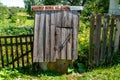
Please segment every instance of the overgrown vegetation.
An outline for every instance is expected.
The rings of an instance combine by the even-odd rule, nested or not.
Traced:
[[[47,71],[45,72],[38,72],[34,73],[36,72],[33,73],[31,70],[29,73],[26,73],[22,70],[24,69],[14,69],[4,68],[1,70],[0,71],[0,80],[12,80],[16,79],[15,80],[19,79],[22,80],[20,79],[24,80],[22,79],[27,80],[35,80],[33,79],[38,80],[119,80],[120,78],[120,64],[119,64],[117,65],[116,65],[108,67],[101,67],[91,71],[83,73],[83,74],[74,73],[74,72],[71,74],[64,74],[62,75],[58,73],[54,72]]]
[[[18,27],[14,27],[10,26],[10,27],[1,28],[0,31],[0,35],[22,35],[29,34],[33,34],[33,26],[26,26]]]

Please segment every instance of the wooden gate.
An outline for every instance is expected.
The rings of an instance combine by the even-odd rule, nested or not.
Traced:
[[[48,10],[42,10],[43,7],[33,7],[33,10],[36,11],[35,14],[35,20],[34,37],[33,61],[36,62],[53,62],[57,60],[55,59],[64,59],[68,60],[77,59],[77,38],[79,22],[79,16],[77,12],[78,11],[71,11],[66,7],[64,7],[64,10],[49,10],[46,8]]]
[[[21,67],[25,68],[24,67],[32,65],[33,59],[32,61],[33,49],[33,34],[28,34],[30,35],[26,35],[10,36],[0,36],[0,68],[8,66],[7,67],[15,68],[16,67]]]
[[[100,14],[96,15],[92,15],[91,18],[90,33],[90,45],[89,60],[89,64],[92,66],[97,66],[105,64],[106,65],[110,64],[112,60],[114,55],[119,54],[120,50],[120,15],[112,15],[112,16],[105,14],[107,15],[103,15]]]

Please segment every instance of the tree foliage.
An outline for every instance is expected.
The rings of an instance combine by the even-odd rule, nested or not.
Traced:
[[[81,12],[81,16],[85,17],[84,18],[84,22],[89,21],[89,17],[91,14],[95,14],[102,13],[100,14],[108,13],[109,5],[109,0],[104,0],[106,1],[102,0],[90,0],[85,3],[83,11]]]
[[[9,9],[1,3],[0,4],[0,20],[3,20],[9,17]]]
[[[81,5],[84,6],[84,10],[82,11],[84,15],[87,15],[99,13],[107,13],[108,12],[109,4],[109,0],[104,0],[106,1],[102,0],[24,0],[26,9],[27,9],[28,14],[33,15],[33,12],[31,10],[31,6],[36,5],[70,5],[77,6]]]

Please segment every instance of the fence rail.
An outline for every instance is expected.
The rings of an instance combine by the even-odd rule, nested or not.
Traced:
[[[107,64],[111,63],[111,61],[114,54],[115,56],[115,52],[116,53],[120,50],[119,45],[120,47],[120,37],[119,39],[120,35],[120,15],[113,15],[111,16],[107,15],[103,15],[97,14],[99,15],[92,15],[90,21],[91,21],[90,24],[91,22],[90,29],[90,43],[89,47],[90,45],[89,56],[89,64],[93,66],[95,65],[98,66],[103,64]]]
[[[1,67],[5,67],[7,66],[12,68],[19,67],[23,67],[28,66],[34,64],[31,62],[33,62],[32,58],[33,52],[33,34],[29,34],[31,35],[26,35],[10,36],[0,36],[0,67],[3,68]]]

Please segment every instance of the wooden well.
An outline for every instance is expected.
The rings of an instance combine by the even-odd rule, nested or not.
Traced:
[[[56,62],[57,64],[56,60],[60,62],[61,59],[61,62],[65,62],[62,60],[76,60],[78,56],[77,39],[78,30],[79,22],[79,15],[77,11],[73,10],[72,11],[70,6],[34,6],[33,5],[32,10],[35,11],[35,20],[34,35],[34,39],[33,56],[33,62],[44,62],[43,65],[46,61],[46,63],[51,62]]]

